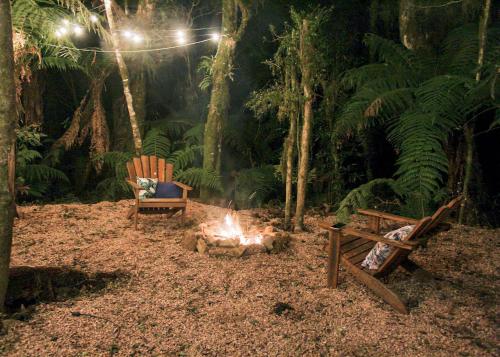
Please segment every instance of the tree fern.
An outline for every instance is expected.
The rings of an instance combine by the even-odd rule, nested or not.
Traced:
[[[166,158],[169,156],[172,144],[170,140],[165,131],[159,128],[155,127],[148,131],[143,141],[143,153],[146,155],[154,155],[161,158]]]
[[[223,192],[223,189],[220,177],[214,172],[203,168],[193,167],[194,168],[189,168],[181,172],[176,175],[176,179],[187,184],[198,188],[203,187],[219,192]]]
[[[403,191],[399,185],[398,182],[392,179],[381,178],[379,179],[375,179],[350,191],[348,195],[340,202],[339,207],[336,212],[336,217],[338,222],[343,222],[347,223],[350,219],[350,216],[359,208],[367,208],[372,205],[378,194],[374,191],[378,188],[384,187],[388,189],[397,196],[401,195]]]
[[[372,53],[377,56],[382,63],[373,64],[351,70],[344,74],[343,83],[346,88],[355,90],[354,94],[345,106],[337,123],[336,132],[347,134],[370,125],[384,125],[388,133],[388,137],[399,153],[397,162],[398,168],[395,174],[399,187],[405,191],[407,196],[418,197],[422,201],[421,208],[425,206],[440,189],[448,171],[448,160],[443,146],[448,136],[453,130],[460,129],[462,125],[479,111],[494,107],[488,87],[493,83],[493,63],[486,61],[482,72],[492,74],[478,83],[471,74],[477,54],[477,27],[466,26],[450,33],[443,47],[443,55],[437,59],[422,54],[416,55],[402,46],[374,35],[366,35],[365,42]],[[459,40],[459,36],[465,36],[464,42]]]

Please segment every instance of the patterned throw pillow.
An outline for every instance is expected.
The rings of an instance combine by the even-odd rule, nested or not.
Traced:
[[[158,183],[158,179],[147,178],[143,178],[137,177],[137,184],[144,189],[139,191],[139,199],[143,200],[141,199],[153,198],[155,194],[157,185]]]
[[[371,270],[375,270],[379,268],[392,251],[393,247],[389,245],[384,243],[378,242],[367,255],[361,265],[363,267]],[[408,225],[392,231],[387,233],[384,237],[388,239],[399,241],[405,240],[409,233],[414,229],[414,225]]]

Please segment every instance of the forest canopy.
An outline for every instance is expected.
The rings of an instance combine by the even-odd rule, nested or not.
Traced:
[[[255,1],[139,0],[135,1],[15,0],[11,2],[17,97],[16,188],[17,202],[91,202],[129,198],[133,195],[125,180],[127,173],[125,163],[137,154],[156,155],[174,164],[174,178],[195,188],[195,196],[220,205],[247,208],[270,204],[284,207],[286,225],[302,228],[303,209],[314,206],[338,213],[338,220],[346,221],[356,207],[376,207],[419,218],[433,211],[442,201],[461,194],[467,197],[465,208],[460,209],[460,222],[500,226],[500,162],[494,153],[499,152],[498,67],[500,34],[498,5],[478,0],[451,1],[386,0],[360,1]]]

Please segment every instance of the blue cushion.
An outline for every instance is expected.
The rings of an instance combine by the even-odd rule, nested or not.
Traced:
[[[181,198],[182,196],[182,189],[173,183],[169,182],[159,182],[157,185],[156,189],[155,198]]]

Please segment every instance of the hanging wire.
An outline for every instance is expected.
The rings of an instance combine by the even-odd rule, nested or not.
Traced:
[[[213,39],[205,39],[199,41],[183,44],[173,46],[158,48],[147,49],[129,50],[117,50],[121,53],[136,53],[153,52],[157,52],[161,51],[174,49],[191,46],[207,42]],[[78,48],[66,46],[49,44],[44,44],[47,46],[57,48],[73,50],[84,52],[110,53],[115,53],[115,50],[104,50],[96,48]]]

